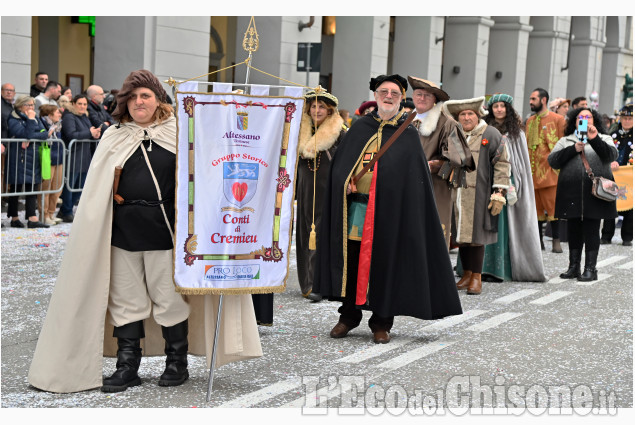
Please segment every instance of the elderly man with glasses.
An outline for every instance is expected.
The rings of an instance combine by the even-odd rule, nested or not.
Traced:
[[[459,125],[454,119],[443,112],[443,104],[450,99],[449,95],[433,82],[413,76],[408,76],[408,81],[413,89],[413,97],[417,115],[413,122],[419,133],[419,137],[430,168],[437,209],[439,214],[448,248],[450,247],[452,211],[458,187],[466,184],[466,173],[475,170],[475,165],[469,147]]]
[[[342,338],[361,323],[363,309],[373,312],[369,321],[374,343],[389,343],[394,316],[403,315],[429,320],[462,313],[449,256],[435,203],[428,163],[415,128],[407,124],[408,115],[399,107],[408,85],[406,79],[398,75],[382,75],[371,79],[370,88],[377,103],[377,110],[360,118],[348,132],[334,156],[326,188],[317,255],[318,259],[313,291],[332,301],[342,301],[339,320],[330,333],[331,338]],[[380,150],[403,125],[407,126],[387,150]]]

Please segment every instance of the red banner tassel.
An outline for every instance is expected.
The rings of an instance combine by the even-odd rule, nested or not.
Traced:
[[[364,222],[358,268],[356,300],[356,305],[363,305],[366,303],[369,280],[372,252],[374,228],[375,206],[375,191],[378,167],[378,163],[376,161],[369,191],[369,197]]]

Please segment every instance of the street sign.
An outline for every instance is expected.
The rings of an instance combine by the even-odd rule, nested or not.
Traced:
[[[310,60],[308,64],[309,68],[309,72],[320,72],[321,59],[322,45],[321,43],[298,43],[297,64],[297,71],[300,72],[307,71],[307,50],[311,49],[310,50]]]

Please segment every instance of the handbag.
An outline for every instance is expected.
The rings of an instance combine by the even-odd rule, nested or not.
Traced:
[[[592,181],[592,195],[600,199],[609,202],[617,201],[618,191],[619,189],[617,184],[613,181],[603,177],[595,177],[585,155],[584,150],[581,150],[581,157],[587,174]]]

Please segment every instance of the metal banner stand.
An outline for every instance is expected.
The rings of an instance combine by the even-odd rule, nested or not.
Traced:
[[[245,86],[245,93],[249,95],[250,89],[249,81],[252,58],[252,53],[258,50],[259,46],[259,41],[257,31],[255,25],[254,17],[252,16],[243,40],[243,49],[248,52],[248,57],[243,63],[247,64],[246,76],[244,84],[233,84],[233,86]],[[208,387],[206,401],[210,403],[213,385],[215,366],[217,354],[218,340],[222,315],[224,294],[219,294],[219,301],[216,321],[215,332],[212,350],[212,356],[208,381]],[[179,83],[171,77],[165,82],[172,86],[173,97],[177,102],[176,91],[176,87]],[[198,84],[204,84],[208,85],[213,83],[203,81],[199,81]],[[269,86],[272,87],[285,87],[283,86]]]
[[[249,81],[250,67],[252,59],[252,52],[255,52],[259,48],[259,43],[257,33],[253,16],[252,16],[243,41],[243,48],[249,52],[246,74],[245,85],[247,85]],[[218,314],[217,313],[216,327],[213,344],[212,357],[208,382],[208,388],[206,401],[210,403],[213,384],[217,348],[217,344],[220,327],[224,295],[222,293],[219,297]],[[245,90],[249,90],[247,86]],[[249,33],[249,38],[247,37]]]

